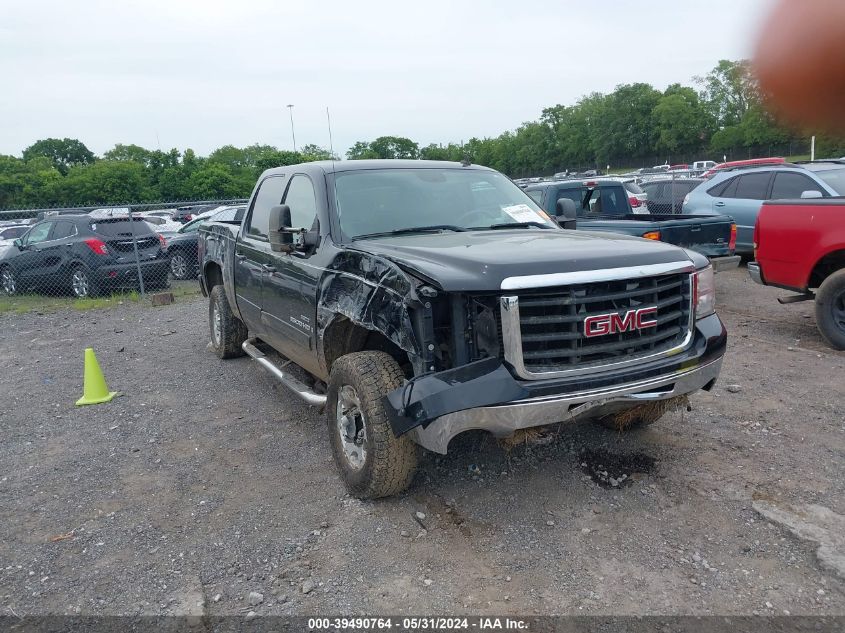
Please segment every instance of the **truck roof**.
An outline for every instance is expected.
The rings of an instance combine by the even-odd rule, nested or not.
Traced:
[[[493,171],[489,168],[478,165],[465,165],[459,162],[405,159],[369,159],[365,160],[340,160],[336,161],[326,160],[303,163],[278,167],[266,170],[262,175],[283,174],[292,170],[319,167],[326,173],[382,169],[431,169],[435,168],[462,169],[469,169]]]

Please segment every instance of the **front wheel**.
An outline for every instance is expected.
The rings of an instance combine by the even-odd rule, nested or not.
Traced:
[[[357,352],[342,357],[333,364],[329,378],[327,416],[329,436],[335,463],[339,473],[350,494],[361,499],[371,499],[398,494],[409,486],[416,470],[417,448],[408,436],[396,438],[392,430],[381,398],[403,384],[404,376],[397,362],[388,354],[381,352]]]
[[[10,267],[6,266],[0,270],[0,285],[4,294],[12,296],[18,293],[18,287],[16,276]]]
[[[845,350],[845,268],[827,277],[816,294],[815,307],[817,326],[821,334],[834,349]]]
[[[241,347],[248,335],[247,328],[234,314],[230,306],[222,285],[215,285],[210,294],[209,311],[209,320],[211,335],[211,344],[216,354],[222,359],[227,359],[245,355]]]

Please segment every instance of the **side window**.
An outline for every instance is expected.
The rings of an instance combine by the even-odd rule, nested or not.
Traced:
[[[742,199],[747,199],[762,200],[766,198],[767,189],[771,174],[770,172],[761,172],[757,173],[746,174],[739,177],[739,181],[736,188],[736,193],[734,197]]]
[[[34,226],[27,234],[24,238],[24,244],[33,244],[45,241],[47,240],[51,229],[55,222],[44,222]]]
[[[313,185],[311,181],[307,176],[301,175],[295,175],[291,181],[284,202],[291,209],[291,219],[292,227],[311,229],[314,223],[317,214],[316,197]]]
[[[584,211],[582,205],[583,199],[580,189],[564,189],[562,190],[558,190],[555,203],[562,199],[570,199],[575,203],[577,214],[580,217],[584,215]]]
[[[803,174],[787,172],[776,173],[770,199],[799,199],[804,191],[812,190],[821,191],[823,195],[827,195],[819,185]]]
[[[285,181],[284,176],[271,176],[262,182],[256,195],[253,205],[248,227],[246,232],[250,236],[267,239],[269,231],[269,217],[271,208],[281,204]]]
[[[712,196],[717,197],[733,197],[733,193],[735,192],[738,178],[734,177],[710,188],[706,191]]]
[[[62,221],[57,222],[50,239],[53,240],[57,240],[71,237],[77,234],[76,226],[72,222]]]
[[[526,192],[529,197],[536,203],[542,207],[543,195],[543,190],[534,190]]]

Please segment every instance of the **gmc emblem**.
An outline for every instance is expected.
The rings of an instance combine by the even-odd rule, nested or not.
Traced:
[[[591,316],[584,319],[584,334],[588,338],[641,329],[656,327],[657,323],[655,316],[657,312],[657,307],[648,307],[626,311],[624,316],[617,313],[613,313]]]

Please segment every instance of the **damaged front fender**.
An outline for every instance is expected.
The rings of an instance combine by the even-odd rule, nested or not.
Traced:
[[[362,327],[380,332],[399,348],[413,356],[420,356],[419,343],[413,329],[408,307],[416,300],[413,282],[398,266],[386,259],[357,251],[344,251],[338,255],[324,273],[320,283],[317,308],[318,339],[323,342],[326,330],[336,317],[341,316]]]

